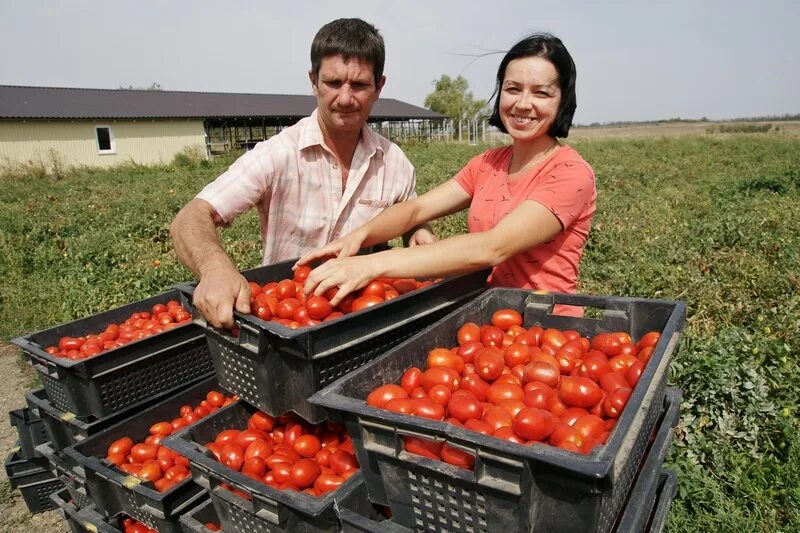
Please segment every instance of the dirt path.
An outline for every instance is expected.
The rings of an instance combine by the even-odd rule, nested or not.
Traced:
[[[0,388],[0,416],[4,417],[4,422],[0,423],[0,457],[4,461],[14,447],[18,437],[16,430],[9,422],[8,412],[25,406],[25,393],[36,386],[34,372],[25,365],[15,347],[0,343],[0,374],[2,381]],[[11,489],[4,468],[0,473],[0,532],[50,533],[71,531],[58,510],[34,515],[29,512],[19,491]]]

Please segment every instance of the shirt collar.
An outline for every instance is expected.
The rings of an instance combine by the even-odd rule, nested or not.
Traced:
[[[323,146],[323,136],[318,120],[318,110],[315,108],[304,125],[298,143],[300,151],[315,145]],[[365,152],[372,158],[378,151],[383,156],[384,150],[379,141],[378,135],[365,124],[362,128],[359,144]]]

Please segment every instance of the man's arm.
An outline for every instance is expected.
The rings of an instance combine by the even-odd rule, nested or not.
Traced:
[[[413,228],[402,236],[403,245],[406,247],[410,247],[433,243],[437,241],[437,239],[429,223],[424,223]]]
[[[249,313],[250,290],[246,280],[238,271],[224,250],[217,234],[217,226],[222,225],[222,221],[208,202],[200,199],[193,199],[177,214],[170,227],[170,231],[178,259],[198,277],[199,282],[194,294],[193,303],[212,326],[229,328],[233,326],[233,307],[243,313]]]

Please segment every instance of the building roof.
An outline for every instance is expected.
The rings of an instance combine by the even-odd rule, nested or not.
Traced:
[[[137,90],[40,87],[0,85],[0,119],[133,119],[182,118],[190,119],[260,118],[296,120],[310,114],[316,106],[316,97],[309,95],[290,95]],[[375,103],[369,121],[445,118],[441,114],[394,99],[382,98]]]

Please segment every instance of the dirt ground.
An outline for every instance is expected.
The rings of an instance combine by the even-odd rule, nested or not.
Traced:
[[[35,374],[20,357],[15,347],[0,343],[0,376],[3,376],[0,391],[0,416],[5,416],[5,422],[0,424],[0,453],[3,461],[11,452],[18,437],[15,427],[10,425],[8,412],[25,406],[25,393],[36,387]],[[0,473],[0,532],[50,533],[57,532],[70,532],[69,527],[58,510],[33,515],[29,512],[19,491],[11,489],[4,468]]]

